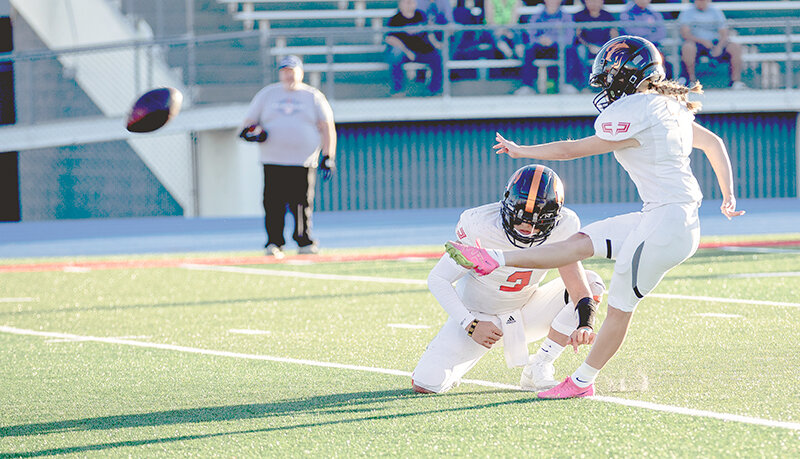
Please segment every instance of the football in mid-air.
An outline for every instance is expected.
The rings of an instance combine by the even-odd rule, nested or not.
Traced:
[[[135,102],[127,119],[127,130],[131,132],[142,133],[155,131],[163,126],[179,113],[183,99],[181,92],[174,88],[168,87],[163,87],[148,91],[144,94]]]

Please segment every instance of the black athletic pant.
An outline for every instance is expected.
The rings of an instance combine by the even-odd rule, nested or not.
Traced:
[[[265,227],[267,235],[267,245],[272,244],[282,247],[286,244],[283,232],[287,207],[293,216],[295,224],[294,233],[292,237],[297,243],[300,248],[315,243],[311,236],[312,218],[316,178],[315,169],[299,166],[263,165],[264,175],[264,185],[263,204],[265,212]]]

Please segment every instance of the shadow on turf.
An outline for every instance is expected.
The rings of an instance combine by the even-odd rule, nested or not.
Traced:
[[[206,306],[220,304],[230,305],[237,304],[308,300],[330,300],[334,297],[343,297],[392,296],[411,293],[428,292],[428,288],[408,288],[400,290],[349,293],[345,295],[336,295],[326,294],[301,296],[296,294],[291,295],[257,298],[247,298],[228,300],[215,300],[188,302],[160,303],[149,303],[126,305],[103,305],[73,308],[43,309],[34,309],[23,311],[12,311],[0,312],[0,317],[7,316],[13,317],[23,315],[51,313],[94,312],[103,311],[112,311],[134,309],[145,309],[179,307]]]
[[[0,427],[0,437],[34,436],[51,434],[84,431],[126,429],[142,427],[233,421],[283,416],[290,418],[301,413],[326,414],[370,412],[378,409],[366,407],[354,409],[353,405],[364,405],[411,398],[422,398],[459,397],[480,394],[519,394],[521,398],[471,406],[461,406],[403,413],[394,413],[312,423],[305,423],[275,427],[148,439],[123,441],[13,453],[0,453],[0,458],[23,457],[35,457],[79,453],[181,441],[187,441],[244,434],[265,433],[368,421],[404,418],[451,412],[460,412],[541,401],[527,393],[514,390],[497,390],[426,395],[417,394],[409,389],[394,389],[396,390],[347,393],[312,397],[307,399],[296,399],[273,403],[237,405],[176,410],[127,415],[108,416],[12,426]]]

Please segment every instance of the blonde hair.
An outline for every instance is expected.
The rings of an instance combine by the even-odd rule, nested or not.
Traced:
[[[676,98],[679,101],[685,103],[686,107],[693,113],[698,112],[702,105],[701,101],[688,101],[688,94],[691,93],[703,94],[702,86],[699,82],[695,82],[690,88],[674,80],[663,80],[656,82],[649,80],[647,90],[652,90],[659,94]]]

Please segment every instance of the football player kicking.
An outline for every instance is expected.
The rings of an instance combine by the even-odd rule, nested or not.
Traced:
[[[559,268],[560,277],[539,287],[548,270],[502,267],[485,276],[459,266],[446,253],[428,275],[429,289],[449,315],[448,320],[423,354],[412,375],[412,389],[420,393],[442,393],[457,385],[462,377],[502,338],[506,362],[509,367],[524,367],[520,383],[525,390],[546,390],[558,384],[554,377],[554,361],[569,344],[576,350],[580,344],[591,344],[594,340],[593,319],[596,306],[605,289],[602,279],[594,272],[584,270],[579,261]],[[519,250],[536,245],[545,245],[565,239],[580,229],[579,219],[573,211],[562,207],[564,195],[562,182],[553,170],[541,165],[528,165],[517,170],[509,180],[502,201],[469,209],[462,213],[455,233],[461,243],[501,250]],[[528,343],[547,337],[536,354],[529,357]]]
[[[594,382],[599,372],[622,345],[638,303],[655,288],[667,272],[694,254],[701,238],[698,211],[703,195],[690,166],[690,158],[693,148],[701,149],[714,169],[722,197],[721,213],[730,219],[745,213],[737,209],[731,164],[725,145],[720,137],[697,123],[694,117],[701,104],[688,98],[689,92],[702,92],[698,83],[689,88],[677,82],[666,80],[661,54],[653,44],[641,37],[621,36],[607,42],[597,54],[589,80],[590,85],[601,88],[594,103],[601,112],[595,121],[595,135],[576,140],[568,140],[535,145],[518,145],[497,134],[495,148],[499,154],[544,160],[565,160],[614,152],[615,158],[631,177],[643,202],[642,211],[612,217],[590,224],[563,242],[515,251],[489,251],[455,242],[447,244],[447,250],[461,265],[473,268],[480,274],[488,274],[499,266],[543,269],[569,265],[592,256],[616,259],[608,296],[608,313],[586,360],[573,374],[551,390],[539,392],[538,397],[553,399],[584,397],[594,395]]]

